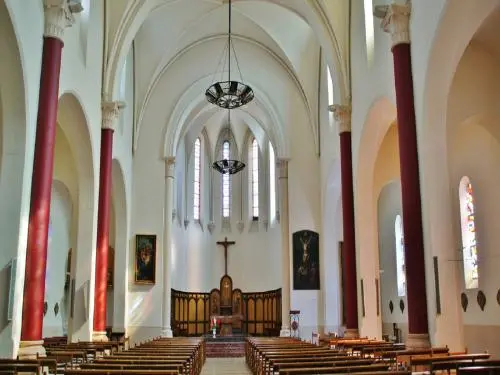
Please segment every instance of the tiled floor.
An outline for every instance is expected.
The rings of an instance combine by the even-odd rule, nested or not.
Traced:
[[[207,358],[202,370],[201,375],[247,375],[251,374],[245,363],[245,358]]]

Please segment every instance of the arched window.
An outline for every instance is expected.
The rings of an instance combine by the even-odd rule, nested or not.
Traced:
[[[472,186],[468,177],[464,176],[461,180],[459,190],[461,225],[462,241],[463,263],[464,270],[465,288],[468,289],[473,289],[478,288],[478,259],[476,235],[474,198]]]
[[[122,100],[126,100],[127,80],[127,75],[128,71],[127,67],[127,63],[128,57],[124,62],[121,73],[120,77],[120,81],[119,96]]]
[[[194,220],[200,220],[200,206],[201,184],[201,143],[200,138],[197,138],[195,142],[194,149],[194,166],[193,199],[193,216]]]
[[[222,216],[226,218],[230,217],[230,178],[229,174],[223,174],[222,177]],[[222,153],[222,158],[229,160],[230,158],[230,144],[227,140],[223,142]]]
[[[270,221],[273,222],[276,218],[276,165],[275,154],[274,149],[270,141],[269,144],[269,170],[270,192],[270,203],[269,201],[270,209]]]
[[[334,93],[333,82],[331,72],[329,67],[327,65],[327,84],[328,100],[328,104],[329,106],[334,104]]]
[[[254,138],[251,146],[252,166],[251,180],[252,188],[252,216],[254,220],[257,220],[259,216],[259,151],[258,144],[255,138]]]
[[[396,256],[396,273],[398,292],[398,296],[405,296],[406,292],[406,273],[405,269],[404,238],[403,225],[401,216],[397,214],[395,221],[395,234]]]

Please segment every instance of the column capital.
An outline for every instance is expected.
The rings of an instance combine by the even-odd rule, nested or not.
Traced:
[[[351,113],[352,113],[350,105],[340,105],[337,104],[329,106],[329,110],[334,114],[334,118],[338,123],[338,130],[339,134],[346,132],[351,132]]]
[[[396,4],[375,6],[374,15],[382,20],[381,22],[381,26],[384,31],[391,34],[392,42],[392,47],[393,47],[399,44],[410,44],[410,35],[409,31],[411,10],[411,3],[409,0],[404,4]]]
[[[169,156],[164,159],[165,161],[165,177],[167,178],[171,177],[174,178],[175,174],[175,157],[173,156]]]
[[[121,110],[125,107],[125,103],[119,101],[109,102],[105,101],[101,103],[102,115],[102,129],[106,129],[115,130],[116,121],[119,116]]]
[[[289,158],[278,158],[276,164],[277,168],[279,172],[278,177],[281,178],[288,178],[288,164],[290,160]]]
[[[81,12],[83,8],[80,3],[71,4],[66,0],[43,0],[45,24],[44,27],[44,37],[49,37],[58,39],[63,41],[64,33],[65,29],[72,26],[75,22],[74,14]]]

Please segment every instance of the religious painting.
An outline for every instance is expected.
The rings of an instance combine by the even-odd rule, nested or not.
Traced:
[[[136,236],[135,267],[135,282],[138,284],[155,284],[156,268],[156,235],[145,235],[141,234]]]
[[[319,234],[315,232],[307,230],[301,230],[303,231],[298,231],[293,234],[293,282],[295,290],[320,290],[319,264]]]

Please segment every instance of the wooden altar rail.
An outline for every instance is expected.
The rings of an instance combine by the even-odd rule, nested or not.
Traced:
[[[243,317],[240,327],[233,326],[235,332],[241,331],[243,333],[259,336],[269,336],[278,335],[281,324],[281,289],[271,291],[248,293],[241,293],[242,300],[239,311],[234,311],[236,306],[233,306],[233,312],[241,314]],[[209,293],[185,292],[179,291],[172,289],[171,294],[172,305],[171,324],[175,336],[198,336],[210,332],[210,317],[214,315]]]

